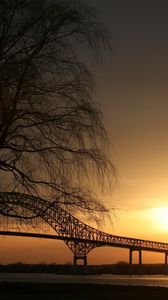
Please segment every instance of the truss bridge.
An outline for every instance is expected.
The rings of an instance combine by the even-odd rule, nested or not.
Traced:
[[[74,256],[74,265],[76,265],[78,260],[81,258],[86,266],[87,262],[87,254],[96,247],[107,246],[125,248],[129,249],[129,260],[130,268],[132,265],[132,255],[133,251],[139,251],[139,265],[142,265],[142,250],[148,251],[164,253],[165,257],[165,268],[167,271],[168,243],[146,240],[114,235],[104,232],[87,225],[72,215],[62,208],[55,202],[50,203],[49,201],[30,195],[15,192],[11,193],[4,193],[0,192],[0,213],[11,214],[13,207],[20,207],[30,211],[42,219],[54,230],[55,234],[51,235],[35,233],[1,231],[0,235],[10,235],[54,239],[60,239],[64,241],[72,252]]]

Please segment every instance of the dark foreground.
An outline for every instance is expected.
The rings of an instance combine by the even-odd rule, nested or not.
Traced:
[[[79,266],[81,265],[76,266],[63,264],[25,264],[20,262],[12,264],[4,265],[0,265],[0,273],[41,273],[64,274],[66,275],[71,274],[126,274],[130,274],[130,268],[129,264],[125,263],[121,263],[105,265],[95,265]],[[165,274],[165,268],[164,264],[145,264],[141,265],[141,268],[139,268],[139,264],[133,264],[132,267],[132,273],[135,274],[152,275]]]
[[[81,300],[93,299],[100,300],[98,299],[109,300],[109,299],[116,300],[126,299],[133,300],[168,300],[168,288],[157,287],[123,286],[102,285],[92,284],[69,284],[29,283],[0,283],[0,300],[15,300],[13,299],[22,300],[38,300],[36,299],[45,300]]]

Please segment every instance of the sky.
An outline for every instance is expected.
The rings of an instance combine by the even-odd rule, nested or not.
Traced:
[[[168,206],[168,189],[167,185],[168,173],[168,120],[167,116],[168,106],[168,87],[167,83],[168,73],[168,22],[167,18],[168,6],[167,1],[152,1],[148,0],[144,1],[120,1],[93,1],[88,2],[97,7],[105,24],[110,31],[112,36],[112,52],[105,55],[103,67],[101,65],[101,71],[96,72],[97,87],[95,97],[102,107],[106,121],[107,126],[112,137],[113,147],[113,160],[117,167],[119,183],[114,192],[111,201],[121,210],[119,219],[114,226],[114,231],[123,235],[133,234],[137,236],[156,238],[168,239],[165,233],[165,228],[161,230],[157,224],[158,221],[153,217],[153,208]],[[131,226],[131,221],[135,223],[143,220],[146,213],[151,220],[148,221],[149,230],[144,232],[137,227],[133,232]],[[152,222],[155,229],[150,228]],[[162,215],[159,211],[157,215]]]
[[[103,22],[110,32],[112,37],[112,51],[104,51],[102,63],[98,68],[90,67],[96,83],[94,98],[98,103],[104,114],[106,126],[112,139],[113,147],[111,154],[118,171],[118,184],[110,196],[105,193],[104,198],[109,197],[112,204],[116,209],[116,213],[112,217],[113,222],[102,225],[105,230],[113,234],[149,239],[168,242],[168,122],[168,86],[167,82],[168,76],[168,2],[163,0],[85,0],[89,5],[97,8]],[[67,247],[63,242],[57,241],[50,242],[17,238],[5,237],[1,244],[1,263],[21,261],[28,262],[68,262],[72,260],[72,255]],[[118,261],[128,260],[128,250],[121,250],[110,248],[96,249],[89,254],[89,263],[112,263]],[[163,255],[150,253],[143,253],[143,262],[157,262],[164,261]]]

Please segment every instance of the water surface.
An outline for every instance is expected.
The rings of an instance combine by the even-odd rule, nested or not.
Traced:
[[[150,276],[144,275],[146,276],[130,275],[132,276],[126,275],[105,275],[107,274],[101,275],[59,275],[55,274],[23,273],[0,273],[0,282],[33,282],[44,283],[42,282],[49,283],[67,283],[90,284],[100,284],[119,285],[142,286],[155,286],[168,287],[168,276],[164,275],[154,275]]]

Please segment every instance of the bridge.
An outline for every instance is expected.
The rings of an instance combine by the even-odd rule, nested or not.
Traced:
[[[142,251],[146,251],[159,252],[165,254],[165,271],[167,271],[168,253],[168,243],[159,242],[113,235],[99,230],[87,225],[69,213],[55,202],[50,203],[49,201],[30,195],[15,192],[11,193],[4,193],[0,192],[0,213],[12,215],[13,211],[13,207],[23,208],[33,213],[44,220],[56,232],[53,235],[47,234],[6,231],[0,231],[0,235],[6,235],[21,236],[41,238],[52,239],[59,239],[63,240],[72,252],[74,256],[74,265],[77,265],[78,259],[83,260],[84,265],[87,265],[87,254],[96,247],[107,246],[125,248],[129,249],[129,256],[130,272],[132,265],[132,257],[133,251],[138,251],[139,255],[139,265],[142,266]]]

